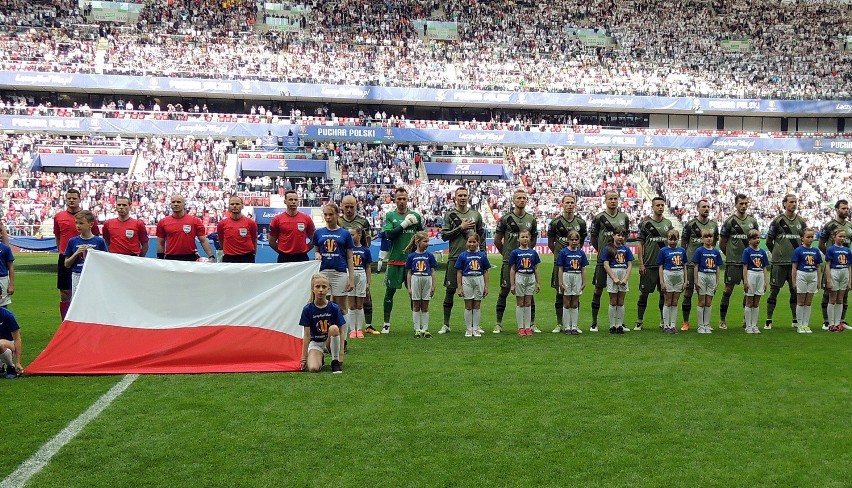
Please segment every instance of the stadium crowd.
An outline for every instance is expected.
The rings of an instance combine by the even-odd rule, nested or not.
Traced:
[[[503,148],[495,146],[421,147],[402,145],[369,145],[361,143],[324,143],[310,149],[320,158],[331,158],[342,176],[340,185],[318,178],[225,175],[226,155],[234,149],[234,141],[187,137],[157,137],[142,139],[71,137],[42,134],[0,135],[0,169],[5,217],[13,233],[31,232],[62,206],[62,193],[73,186],[82,190],[81,207],[104,219],[114,214],[115,197],[123,193],[131,196],[135,214],[152,225],[168,214],[168,196],[176,192],[186,196],[188,209],[205,218],[205,223],[214,224],[226,213],[226,196],[244,191],[283,195],[286,190],[296,190],[305,206],[317,206],[350,195],[356,196],[363,214],[376,226],[393,207],[392,190],[399,186],[411,187],[410,204],[422,213],[428,228],[441,228],[443,215],[452,205],[452,191],[463,182],[470,188],[471,206],[478,210],[488,209],[493,223],[511,208],[511,189],[520,186],[530,190],[529,210],[535,212],[541,230],[560,212],[560,196],[571,192],[578,196],[577,212],[588,221],[603,208],[601,196],[610,188],[619,191],[621,208],[630,218],[632,230],[650,211],[650,196],[664,195],[672,214],[683,222],[693,217],[696,200],[707,196],[712,203],[711,218],[720,221],[734,211],[733,195],[745,192],[751,199],[750,209],[763,231],[779,210],[782,196],[790,192],[799,196],[799,213],[809,222],[819,223],[829,218],[829,201],[839,195],[852,196],[851,155],[824,153],[777,153],[737,151],[570,148]],[[69,173],[30,172],[29,162],[42,144],[72,152],[77,145],[99,145],[112,150],[138,152],[142,170],[130,173],[97,172]],[[442,180],[425,174],[422,162],[442,153],[502,157],[509,180]],[[642,192],[640,187],[646,180],[649,186]]]
[[[775,0],[693,0],[678,4],[665,0],[521,2],[506,0],[490,2],[407,0],[391,4],[348,1],[293,5],[299,17],[297,30],[264,33],[253,28],[268,15],[250,1],[147,1],[137,24],[120,28],[98,26],[85,28],[84,13],[65,0],[34,3],[8,0],[0,5],[6,24],[23,27],[0,36],[0,69],[95,73],[100,70],[89,33],[94,29],[109,42],[103,73],[223,78],[241,78],[296,82],[418,87],[680,96],[707,96],[753,98],[850,98],[852,82],[844,49],[849,6],[833,2],[779,2]],[[458,40],[439,39],[415,27],[416,21],[441,20],[458,22]]]

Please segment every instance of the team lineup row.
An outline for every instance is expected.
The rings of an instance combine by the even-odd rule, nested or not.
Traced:
[[[683,293],[684,330],[688,328],[692,295],[698,290],[698,332],[710,333],[710,305],[717,285],[724,276],[719,328],[727,328],[725,321],[734,286],[743,284],[747,296],[744,304],[748,332],[757,332],[757,305],[768,284],[766,328],[770,328],[779,290],[787,283],[790,290],[790,306],[800,333],[808,333],[812,295],[824,284],[820,264],[825,256],[830,270],[825,277],[824,312],[826,329],[844,330],[846,292],[849,286],[848,237],[852,233],[846,200],[837,201],[835,217],[817,233],[796,213],[797,197],[788,194],[783,200],[784,212],[772,221],[766,235],[769,253],[757,254],[760,237],[756,220],[747,213],[749,201],[745,195],[736,195],[736,211],[720,226],[709,218],[710,203],[704,199],[697,203],[697,216],[688,222],[680,236],[664,216],[665,202],[660,196],[652,199],[653,214],[640,223],[637,256],[640,280],[636,328],[641,331],[650,293],[659,291],[664,331],[676,333],[677,303]],[[429,303],[436,285],[434,258],[425,251],[428,241],[422,216],[408,207],[408,192],[401,187],[394,192],[394,210],[387,212],[381,229],[383,241],[380,262],[387,262],[383,303],[384,324],[379,331],[372,327],[372,301],[368,291],[371,279],[369,221],[355,213],[358,203],[351,195],[322,209],[326,227],[316,230],[310,217],[298,212],[298,194],[286,193],[287,209],[273,219],[270,228],[270,245],[279,252],[278,262],[305,261],[312,248],[328,281],[329,294],[350,328],[352,338],[363,337],[365,333],[389,333],[395,293],[405,285],[411,297],[415,335],[429,338]],[[579,246],[587,237],[599,257],[592,279],[591,330],[597,331],[602,292],[608,290],[610,331],[617,334],[629,330],[624,324],[624,299],[635,256],[624,242],[629,217],[619,210],[619,194],[613,191],[605,193],[605,210],[595,216],[590,226],[575,214],[576,197],[568,194],[562,198],[562,214],[550,222],[547,233],[549,246],[557,257],[550,283],[557,291],[554,305],[558,331],[577,335],[579,295],[585,286],[585,256],[566,261],[562,251],[583,253]],[[455,294],[464,298],[466,335],[481,336],[480,311],[482,298],[487,295],[487,262],[482,216],[468,205],[468,190],[460,186],[454,193],[454,208],[447,212],[440,237],[449,243],[448,271],[445,278],[444,321],[439,333],[448,333]],[[517,296],[516,317],[520,336],[536,332],[534,294],[541,288],[538,254],[530,247],[531,237],[538,234],[537,219],[525,210],[529,195],[521,188],[513,193],[513,209],[497,223],[494,244],[503,257],[494,331],[500,333],[509,292]],[[172,215],[157,224],[158,256],[167,259],[197,259],[194,237],[198,237],[206,254],[213,255],[197,217],[185,213],[183,196],[172,196]],[[220,237],[227,261],[254,261],[257,235],[256,224],[242,214],[242,200],[233,196],[229,201],[230,218],[223,221]],[[72,189],[66,196],[66,212],[60,212],[55,231],[61,250],[60,275],[86,253],[67,252],[68,241],[78,233],[79,198]],[[123,213],[103,224],[107,247],[111,252],[141,253],[142,232],[133,232],[133,219]],[[66,311],[72,287],[60,277],[61,311]],[[820,252],[807,251],[818,234]],[[307,334],[309,341],[327,338],[324,333]]]

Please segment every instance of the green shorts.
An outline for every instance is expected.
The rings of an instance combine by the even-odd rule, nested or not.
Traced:
[[[686,268],[686,278],[684,286],[684,293],[688,294],[692,294],[694,290],[695,286],[694,279],[695,268],[695,264],[688,264]]]
[[[661,291],[661,287],[659,273],[659,266],[645,266],[646,272],[640,276],[640,282],[639,289],[641,294],[648,294],[653,293],[656,289]]]
[[[742,283],[743,279],[742,268],[742,264],[730,263],[725,263],[725,270],[724,281],[726,285],[738,285]]]
[[[404,288],[403,287],[406,283],[406,273],[405,266],[397,265],[392,265],[388,264],[385,276],[384,283],[387,288],[396,289]]]
[[[594,275],[592,281],[592,285],[596,288],[601,289],[605,289],[607,286],[607,276],[602,260],[599,265],[598,263],[595,267]]]
[[[558,267],[555,263],[552,271],[551,282],[551,286],[555,289],[557,294],[560,294],[560,281],[561,277],[558,272]]]
[[[451,259],[453,260],[448,260],[445,274],[444,285],[446,289],[455,291],[457,288],[457,270],[455,269],[456,259]]]
[[[510,274],[510,270],[511,266],[509,265],[508,260],[502,264],[501,269],[501,273],[500,284],[501,288],[511,288]]]
[[[776,264],[771,265],[770,274],[770,287],[777,288],[783,287],[785,283],[792,287],[792,264],[788,263]]]

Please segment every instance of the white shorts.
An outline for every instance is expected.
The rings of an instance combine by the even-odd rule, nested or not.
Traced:
[[[352,290],[345,295],[353,297],[366,297],[367,283],[366,271],[356,269],[354,273],[354,286]]]
[[[462,276],[462,289],[465,300],[472,300],[481,301],[484,295],[485,285],[484,276]]]
[[[431,300],[432,276],[411,275],[411,300],[427,300],[425,301]]]
[[[0,306],[4,306],[8,305],[12,303],[11,296],[8,295],[9,276],[0,277]]]
[[[346,288],[348,281],[348,273],[328,269],[320,271],[328,278],[330,285],[329,293],[335,297],[342,297],[347,295]]]
[[[800,293],[815,294],[817,291],[817,271],[797,271],[796,284],[796,290],[797,294]]]
[[[714,296],[718,285],[718,277],[717,273],[703,272],[699,272],[698,275],[699,295],[706,296]]]
[[[607,292],[610,293],[629,292],[629,286],[626,282],[624,285],[617,285],[613,282],[611,277],[607,273]],[[627,268],[616,268],[611,270],[616,276],[620,280],[626,276],[627,272]]]
[[[319,352],[324,354],[326,351],[326,342],[319,342],[311,340],[309,343],[308,350],[309,354],[312,351],[319,351]]]
[[[81,275],[81,273],[76,273],[72,272],[71,277],[71,281],[72,285],[71,290],[71,298],[73,299],[74,296],[77,290]]]
[[[663,270],[663,278],[666,289],[666,292],[670,293],[674,292],[678,293],[682,293],[685,285],[684,278],[684,270]]]
[[[843,269],[830,269],[831,287],[831,291],[844,291],[848,289],[849,283],[849,268]]]
[[[583,278],[581,273],[571,272],[563,272],[562,278],[565,289],[563,293],[564,296],[578,296],[582,294],[582,284]]]
[[[766,286],[764,270],[749,270],[746,279],[748,280],[749,288],[745,295],[746,296],[762,296],[765,292]]]
[[[531,273],[515,273],[515,290],[514,294],[517,296],[530,296],[535,294],[536,286],[535,274]]]

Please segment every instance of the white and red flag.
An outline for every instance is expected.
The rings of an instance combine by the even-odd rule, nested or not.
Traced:
[[[32,374],[214,373],[235,372],[298,371],[301,357],[303,329],[299,325],[300,314],[310,295],[310,278],[319,268],[319,261],[293,264],[212,264],[148,259],[91,251],[87,256],[79,284],[66,318],[49,344],[25,371]]]

